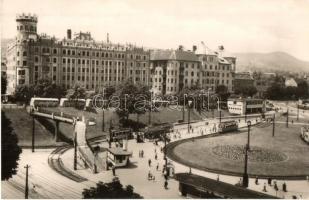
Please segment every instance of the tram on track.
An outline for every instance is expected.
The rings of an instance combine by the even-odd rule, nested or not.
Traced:
[[[238,125],[237,121],[233,120],[229,120],[231,121],[225,121],[220,123],[219,126],[219,133],[225,133],[235,131],[239,130],[238,129]]]

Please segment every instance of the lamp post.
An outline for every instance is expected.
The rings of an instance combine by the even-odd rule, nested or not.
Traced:
[[[31,145],[32,149],[32,152],[35,152],[35,119],[33,115],[32,120],[32,141]]]
[[[273,120],[273,128],[272,135],[274,138],[275,134],[275,113],[273,116],[272,122]]]
[[[104,100],[105,92],[105,88],[103,88],[102,94],[103,92],[103,96],[102,100],[103,98],[102,103],[102,130],[104,133],[105,129],[105,115]]]
[[[207,98],[208,102],[208,112],[209,110],[209,96],[211,88],[208,88],[207,92],[208,96],[208,100]]]
[[[183,110],[183,123],[185,120],[185,102],[187,95],[188,94],[184,94],[183,105],[182,112]]]
[[[190,113],[192,101],[190,99],[188,102],[188,133],[190,133]]]
[[[289,117],[289,108],[287,106],[287,113],[286,122],[286,126],[288,129]]]
[[[74,159],[73,163],[74,161],[73,166],[74,170],[77,170],[77,134],[78,133],[74,132]]]
[[[297,121],[299,121],[299,102],[298,100],[297,107]]]
[[[245,163],[244,167],[243,182],[243,187],[246,187],[247,188],[249,184],[248,168],[248,153],[250,146],[249,148],[250,142],[249,144],[250,138],[250,131],[251,121],[249,121],[247,122],[248,128],[248,139],[247,143],[245,147]]]
[[[248,130],[248,135],[247,140],[248,138],[247,142],[248,146],[248,150],[250,150],[250,131],[251,125],[251,121],[249,121],[247,122]]]

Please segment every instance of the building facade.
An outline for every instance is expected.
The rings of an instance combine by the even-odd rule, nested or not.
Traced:
[[[213,52],[199,52],[195,45],[191,51],[180,48],[177,50],[150,50],[132,45],[115,44],[110,42],[108,36],[105,42],[95,41],[89,32],[80,32],[73,34],[69,28],[65,38],[60,40],[45,34],[37,34],[38,17],[34,15],[21,14],[16,17],[17,27],[17,34],[15,40],[7,46],[7,56],[8,93],[12,94],[18,85],[29,85],[36,84],[39,79],[48,79],[57,84],[67,89],[72,87],[77,82],[82,83],[87,90],[95,90],[99,91],[106,86],[115,86],[130,78],[135,84],[140,83],[150,86],[153,93],[161,95],[170,94],[175,94],[185,88],[191,88],[197,86],[203,89],[215,91],[217,85],[225,85],[231,93],[234,87],[234,77],[236,66],[236,58],[232,57],[222,57]]]
[[[194,46],[192,51],[186,51],[181,48],[177,50],[157,50],[151,51],[150,62],[152,90],[154,94],[175,94],[185,88],[198,87],[207,90],[209,89],[214,91],[218,85],[225,85],[228,89],[229,93],[233,91],[233,83],[235,71],[236,58],[232,57],[225,58],[221,57],[214,53],[200,53],[195,46]]]
[[[44,34],[40,35],[37,34],[37,24],[38,20],[35,15],[27,15],[23,14],[17,16],[16,20],[17,24],[17,35],[14,41],[7,48],[9,91],[12,93],[18,85],[27,85],[34,84],[40,79],[49,79],[53,82],[66,88],[70,88],[77,82],[82,83],[87,90],[97,90],[109,85],[117,85],[126,79],[130,79],[135,83],[149,84],[149,51],[142,48],[131,45],[126,45],[114,44],[108,41],[104,42],[98,42],[94,40],[89,32],[84,33],[82,32],[76,33],[73,38],[71,30],[67,30],[67,37],[61,40],[48,36]]]
[[[265,101],[261,99],[249,99],[251,98],[243,99],[242,98],[236,99],[230,98],[229,100],[228,98],[227,104],[229,112],[233,114],[237,114],[242,115],[252,113],[260,113],[265,112]]]

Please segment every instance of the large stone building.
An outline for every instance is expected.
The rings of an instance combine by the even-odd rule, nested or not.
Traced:
[[[13,93],[18,85],[29,85],[34,84],[41,79],[49,79],[53,82],[66,88],[72,87],[76,82],[80,82],[85,86],[87,90],[99,90],[109,85],[117,85],[127,79],[131,79],[135,83],[141,83],[151,86],[153,94],[175,94],[184,88],[190,88],[197,85],[201,88],[214,91],[218,85],[226,85],[231,93],[232,92],[235,69],[236,58],[232,57],[221,57],[218,53],[202,51],[195,46],[190,51],[180,48],[177,50],[149,50],[131,45],[124,45],[111,43],[108,38],[105,42],[99,42],[94,40],[89,32],[81,32],[73,34],[71,30],[67,30],[67,34],[66,38],[60,40],[45,34],[37,34],[37,28],[38,18],[34,15],[27,15],[23,14],[17,16],[16,20],[17,24],[17,35],[14,41],[9,44],[7,51],[7,60],[8,90],[9,94]]]
[[[225,85],[231,93],[233,90],[233,83],[235,68],[236,58],[232,57],[220,57],[217,53],[211,52],[204,52],[198,51],[197,47],[194,45],[192,51],[186,51],[181,47],[177,50],[157,50],[151,51],[150,61],[152,90],[155,94],[174,94],[185,88],[189,88],[197,86],[204,89],[209,89],[214,91],[218,85]]]
[[[116,85],[129,78],[135,83],[140,82],[148,85],[149,81],[149,51],[132,45],[124,45],[114,44],[108,41],[104,42],[98,42],[94,40],[89,32],[84,33],[80,32],[72,36],[71,30],[67,30],[67,37],[61,40],[43,34],[38,36],[37,31],[37,26],[38,18],[34,15],[27,15],[23,14],[17,16],[16,20],[17,24],[17,35],[14,41],[9,46],[7,50],[8,68],[9,92],[13,93],[17,85],[24,85],[35,84],[40,78],[49,79],[59,85],[69,88],[77,82],[81,82],[88,90],[94,90],[109,85]]]

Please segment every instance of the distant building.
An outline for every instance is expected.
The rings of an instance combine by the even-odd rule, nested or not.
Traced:
[[[285,81],[285,86],[288,87],[297,87],[298,85],[296,81],[292,78],[287,78]]]
[[[265,111],[265,101],[261,99],[240,98],[236,99],[234,98],[230,98],[227,103],[228,107],[228,111],[233,114],[237,114],[242,115],[252,113],[261,113]]]
[[[250,73],[251,72],[237,72],[236,74],[235,72],[234,84],[234,88],[238,88],[242,86],[254,86],[254,80]]]

